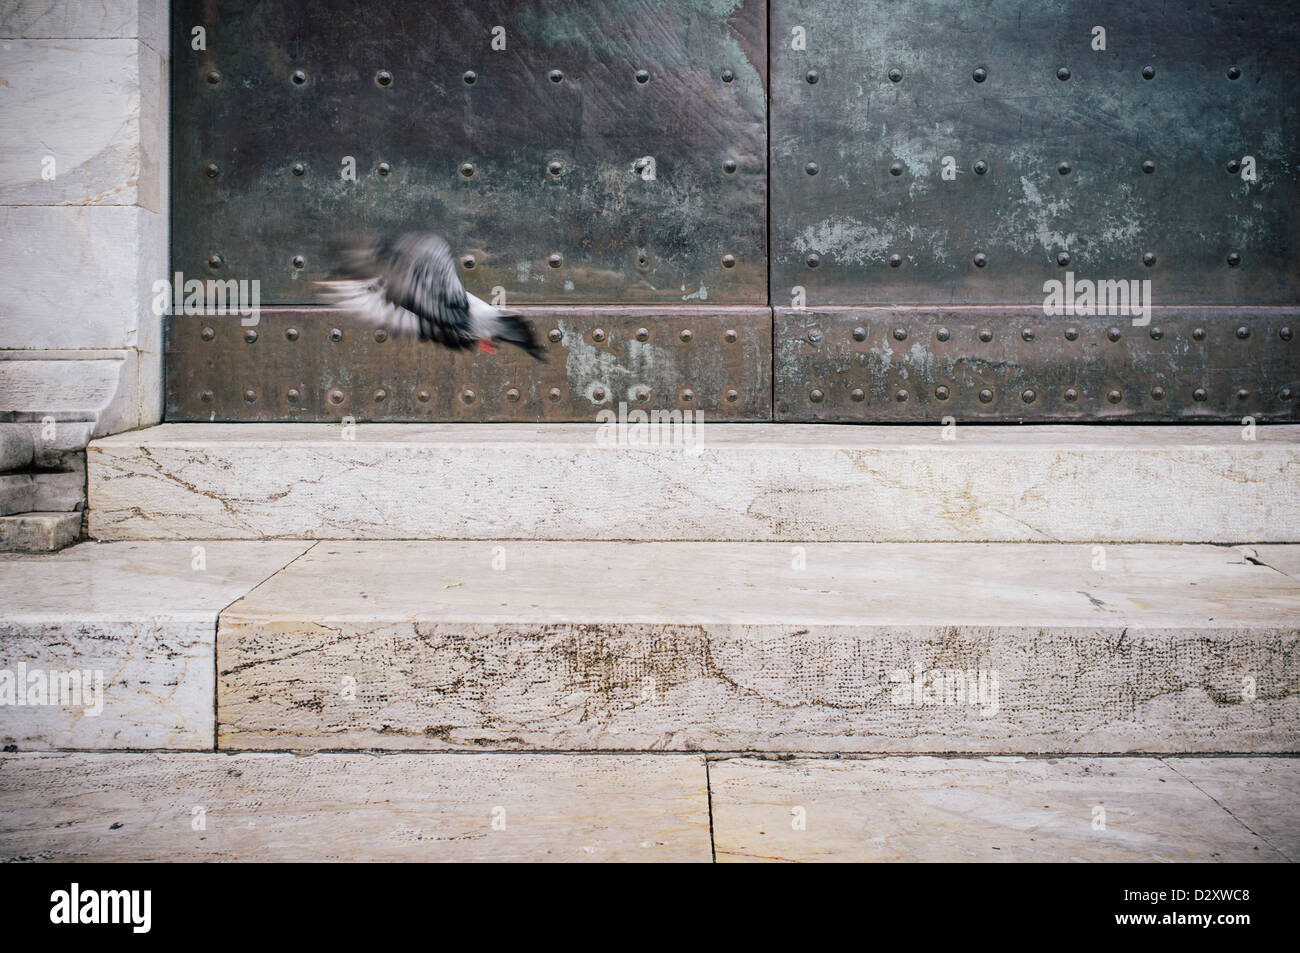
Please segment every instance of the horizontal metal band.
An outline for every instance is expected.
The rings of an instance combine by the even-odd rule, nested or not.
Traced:
[[[1153,308],[1149,326],[1134,326],[1128,317],[1045,317],[1041,307],[970,307],[949,309],[893,308],[777,309],[775,316],[775,401],[777,421],[939,421],[947,415],[965,421],[1224,420],[1293,421],[1300,417],[1300,310],[1277,308]]]
[[[166,318],[166,414],[169,421],[332,421],[350,417],[360,421],[594,421],[601,409],[694,410],[715,421],[769,420],[771,413],[771,312],[766,307],[586,308],[542,307],[512,308],[530,321],[547,350],[544,364],[507,345],[491,356],[474,350],[455,352],[415,339],[394,340],[384,331],[362,327],[337,308],[263,309],[255,327],[243,327],[239,315],[183,315]]]

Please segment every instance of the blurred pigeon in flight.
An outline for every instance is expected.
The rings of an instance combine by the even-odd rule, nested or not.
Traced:
[[[353,311],[368,325],[387,328],[395,337],[418,336],[458,351],[475,346],[489,355],[495,352],[498,341],[516,345],[540,361],[544,350],[537,344],[529,324],[517,315],[506,314],[464,290],[451,249],[441,237],[427,233],[407,233],[393,239],[379,238],[366,247],[346,252],[341,270],[346,278],[317,283],[326,298]]]

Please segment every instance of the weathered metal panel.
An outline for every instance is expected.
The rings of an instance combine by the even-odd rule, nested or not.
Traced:
[[[1300,301],[1300,114],[1295,96],[1300,10],[1292,0],[1187,0],[1147,4],[1100,0],[907,0],[873,4],[852,0],[773,0],[771,11],[772,302],[791,305],[796,285],[806,289],[807,306],[1042,302],[1044,282],[1068,270],[1091,279],[1152,279],[1155,304],[1280,304]],[[1093,49],[1096,26],[1105,29],[1105,49]],[[1246,156],[1253,157],[1254,181],[1243,177]],[[945,157],[952,158],[952,178],[944,177]]]
[[[715,421],[767,420],[771,411],[771,312],[765,307],[670,307],[652,309],[625,307],[541,307],[520,309],[546,345],[546,363],[539,363],[516,349],[504,348],[491,357],[476,351],[455,352],[410,340],[398,341],[361,326],[334,309],[310,307],[263,310],[257,327],[243,327],[237,315],[177,316],[167,319],[166,416],[171,421],[334,421],[349,417],[361,421],[592,421],[602,409],[659,411],[694,410]]]
[[[1297,421],[1300,412],[1300,310],[1265,307],[1155,308],[1147,327],[1113,317],[1044,318],[1041,308],[969,306],[948,308],[899,307],[777,310],[775,318],[775,392],[777,420],[937,422],[948,416],[960,421],[1215,420]]]
[[[333,243],[365,232],[438,231],[463,258],[465,284],[483,297],[498,286],[513,303],[766,303],[766,10],[762,0],[482,0],[472,3],[358,3],[353,0],[180,0],[173,16],[173,266],[188,277],[259,279],[264,303],[310,303],[310,282],[327,274]],[[194,50],[194,28],[203,27],[206,49]],[[342,177],[350,158],[355,164],[355,182]]]

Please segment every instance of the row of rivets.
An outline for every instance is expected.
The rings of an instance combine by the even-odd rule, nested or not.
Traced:
[[[336,406],[342,404],[348,397],[343,389],[333,388],[326,393],[327,401]],[[478,398],[478,394],[471,388],[464,388],[457,395],[465,405],[473,404]],[[507,402],[516,403],[521,399],[521,391],[516,387],[509,387],[502,392]],[[639,403],[648,403],[652,391],[640,386],[633,393],[634,399]],[[607,401],[607,393],[604,387],[594,386],[591,392],[591,399],[598,403]],[[254,388],[246,388],[240,396],[248,404],[256,403],[260,395]],[[694,403],[696,395],[693,389],[687,387],[679,390],[678,395],[682,402]],[[288,403],[295,404],[300,402],[302,395],[298,388],[289,388],[284,395]],[[378,388],[371,394],[376,403],[384,403],[390,395],[386,388]],[[724,393],[725,400],[734,403],[740,399],[740,391],[728,388]],[[208,388],[199,393],[200,401],[210,403],[215,400],[215,393]],[[428,390],[420,390],[414,394],[419,403],[427,403],[433,396]],[[551,388],[546,395],[551,402],[562,400],[563,392],[558,388]]]
[[[994,339],[994,330],[987,328],[977,330],[976,335],[981,342],[988,343]],[[1066,340],[1075,341],[1080,337],[1079,328],[1070,325],[1062,331]],[[1106,330],[1106,337],[1113,342],[1119,341],[1123,335],[1120,327],[1112,326]],[[1245,340],[1251,336],[1251,330],[1247,325],[1237,326],[1234,332],[1236,339]],[[951,331],[944,326],[935,330],[936,339],[942,343],[951,340]],[[865,341],[868,335],[865,327],[857,326],[851,333],[853,340],[860,342]],[[1293,333],[1291,326],[1283,326],[1278,329],[1278,337],[1284,341],[1292,341]],[[1158,326],[1150,326],[1148,333],[1152,340],[1161,340],[1164,336],[1163,330]],[[900,341],[906,340],[909,332],[901,326],[892,330],[893,337]],[[1035,331],[1031,328],[1023,328],[1020,332],[1021,338],[1027,342],[1035,339]],[[808,333],[807,337],[810,342],[815,344],[821,341],[823,336],[820,331],[814,330]],[[1195,327],[1192,332],[1192,337],[1199,341],[1205,339],[1206,331],[1203,327]]]
[[[1039,393],[1032,388],[1026,388],[1018,395],[1025,404],[1035,403]],[[991,403],[994,399],[994,390],[984,387],[976,393],[980,403]],[[1111,389],[1106,394],[1107,401],[1115,405],[1123,401],[1123,394],[1119,389]],[[935,398],[942,401],[948,400],[951,395],[948,386],[940,385],[934,389]],[[893,393],[894,401],[901,403],[907,402],[911,396],[906,388],[899,388]],[[1062,395],[1066,402],[1076,402],[1081,394],[1077,388],[1067,388]],[[815,388],[809,392],[809,400],[814,403],[824,402],[826,394],[820,389]],[[1191,393],[1196,402],[1208,401],[1209,394],[1205,388],[1195,388]],[[850,390],[850,397],[855,403],[865,400],[865,393],[860,387]],[[1155,400],[1163,400],[1167,394],[1164,388],[1156,385],[1149,394]],[[1291,400],[1294,394],[1291,388],[1283,387],[1278,392],[1278,397],[1285,401]],[[1245,401],[1251,397],[1251,391],[1240,387],[1235,393],[1236,399]]]
[[[972,80],[977,83],[982,83],[986,81],[989,75],[987,68],[978,66],[972,73]],[[889,69],[886,75],[890,82],[899,83],[903,80],[904,75],[901,69],[895,67]],[[1055,75],[1060,81],[1068,81],[1072,75],[1071,71],[1068,67],[1062,66],[1056,70]],[[1226,75],[1229,80],[1238,80],[1242,74],[1239,67],[1231,66],[1226,71]],[[1141,75],[1143,79],[1150,80],[1154,78],[1156,72],[1154,67],[1149,65],[1142,68]],[[810,84],[816,84],[820,77],[816,70],[809,70],[805,75],[806,82]]]
[[[978,268],[985,268],[990,263],[987,253],[981,251],[974,254],[971,262]],[[1148,250],[1141,255],[1140,260],[1145,267],[1154,267],[1158,260],[1157,254]],[[811,269],[818,268],[822,261],[822,256],[817,252],[807,254],[805,261],[806,266]],[[1238,267],[1243,259],[1240,253],[1234,251],[1227,254],[1225,261],[1229,267]],[[1071,254],[1067,251],[1061,251],[1056,256],[1056,260],[1059,266],[1064,267],[1069,266],[1073,260]],[[901,267],[905,260],[900,254],[894,253],[886,260],[888,265],[895,268]]]
[[[214,161],[209,161],[202,166],[202,172],[208,179],[217,179],[221,173],[220,164]],[[549,160],[546,165],[546,173],[554,178],[564,174],[566,170],[562,163],[556,160]],[[458,167],[459,174],[466,179],[472,178],[479,173],[474,163],[466,161]],[[295,177],[304,177],[309,169],[303,161],[295,161],[290,165],[290,170]],[[722,162],[721,167],[724,174],[733,175],[738,171],[738,162],[729,157]],[[379,162],[374,169],[382,176],[389,176],[394,169],[389,162]],[[646,171],[647,164],[644,160],[638,160],[634,165],[635,171],[639,173]]]
[[[394,85],[394,76],[389,70],[381,69],[374,74],[374,81],[377,86],[387,89]],[[290,82],[297,86],[303,86],[308,82],[309,76],[305,70],[295,69],[289,75]],[[209,86],[218,86],[224,78],[218,69],[209,69],[205,75],[205,80]],[[631,75],[640,86],[648,83],[651,77],[649,71],[640,68]],[[563,72],[556,68],[547,73],[548,79],[555,84],[561,83],[565,78]],[[475,71],[467,70],[462,75],[463,82],[467,85],[474,85],[479,77]],[[723,82],[731,82],[735,75],[729,70],[724,70],[722,76]]]

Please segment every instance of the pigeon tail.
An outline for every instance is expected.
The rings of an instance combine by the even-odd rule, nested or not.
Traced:
[[[521,348],[538,361],[545,362],[544,348],[537,343],[530,325],[519,315],[501,314],[496,316],[491,340],[508,342]]]

